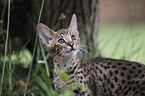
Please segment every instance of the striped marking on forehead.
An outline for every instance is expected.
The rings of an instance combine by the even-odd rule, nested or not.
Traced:
[[[62,38],[67,38],[71,36],[71,32],[69,32],[69,31],[65,29],[61,29],[60,31],[59,29],[59,36],[57,37]]]

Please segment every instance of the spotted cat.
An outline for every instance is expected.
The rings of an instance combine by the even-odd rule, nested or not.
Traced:
[[[91,93],[88,91],[83,87],[82,88],[78,88],[73,92],[78,96],[145,96],[145,66],[139,63],[122,60],[113,59],[107,58],[103,58],[99,57],[94,59],[85,61],[80,59],[78,55],[79,50],[80,46],[80,42],[79,33],[77,29],[77,23],[76,16],[75,13],[72,17],[70,24],[68,28],[59,30],[56,33],[45,25],[41,23],[38,24],[37,29],[39,33],[39,35],[46,49],[51,55],[53,57],[54,67],[54,71],[60,70],[67,73],[70,79],[70,82],[64,82],[56,72],[54,72],[54,84],[55,88],[58,92],[62,92],[64,88],[64,87],[69,89],[73,81],[77,80],[79,84],[88,87],[91,91]]]

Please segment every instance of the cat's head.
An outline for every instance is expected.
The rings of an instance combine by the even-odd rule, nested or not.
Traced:
[[[77,23],[76,16],[77,15],[73,14],[70,24],[68,28],[59,30],[56,32],[52,30],[45,25],[41,23],[40,22],[37,26],[37,28],[39,35],[39,36],[42,41],[42,42],[46,49],[53,57],[58,56],[65,56],[76,55],[78,52],[79,45],[80,41],[79,34],[77,30]]]

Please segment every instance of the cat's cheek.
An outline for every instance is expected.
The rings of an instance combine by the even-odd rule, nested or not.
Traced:
[[[70,51],[72,48],[69,46],[67,46],[66,49],[68,51]]]
[[[53,47],[54,52],[60,52],[62,49],[62,47],[58,45],[54,45],[54,49]]]
[[[78,45],[76,43],[73,47],[74,49],[78,49]]]

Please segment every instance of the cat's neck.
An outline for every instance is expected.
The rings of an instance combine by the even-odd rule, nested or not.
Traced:
[[[71,57],[73,56],[59,57],[53,59],[54,63],[54,70],[60,70],[66,72],[67,72],[72,69],[77,65],[80,63],[80,57],[79,59],[78,55],[75,56]]]

